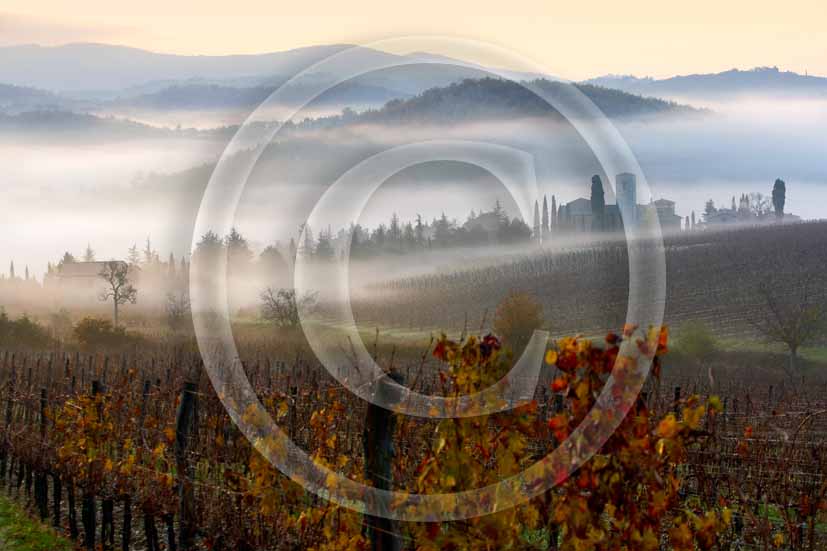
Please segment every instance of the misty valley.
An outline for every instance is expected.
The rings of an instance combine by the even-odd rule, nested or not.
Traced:
[[[440,52],[393,53],[379,49],[329,45],[259,55],[183,56],[101,44],[0,46],[0,216],[6,229],[0,236],[0,548],[12,541],[5,524],[12,512],[43,521],[47,546],[9,549],[236,550],[356,550],[825,549],[827,545],[827,153],[827,79],[768,67],[661,78],[607,75],[572,83],[543,73],[459,61]]]

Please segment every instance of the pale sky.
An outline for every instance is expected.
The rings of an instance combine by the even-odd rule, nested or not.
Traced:
[[[827,75],[827,11],[822,0],[791,0],[784,2],[700,0],[678,3],[665,1],[631,0],[623,2],[551,1],[499,2],[495,4],[464,0],[421,0],[405,3],[374,0],[277,2],[258,0],[237,0],[233,2],[145,0],[126,3],[107,0],[4,0],[0,10],[0,45],[27,43],[54,45],[70,42],[102,42],[132,46],[165,53],[206,54],[259,53],[312,45],[339,43],[364,44],[387,37],[422,34],[454,36],[493,43],[537,62],[548,73],[575,80],[608,73],[622,73],[657,77],[760,66],[772,66],[804,73]]]

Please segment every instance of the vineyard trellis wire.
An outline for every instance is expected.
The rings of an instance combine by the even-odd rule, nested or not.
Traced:
[[[164,538],[168,548],[194,548],[194,540],[219,546],[243,541],[253,549],[280,548],[301,542],[289,539],[287,525],[249,528],[249,518],[256,518],[257,503],[249,491],[249,448],[232,424],[205,379],[199,375],[200,359],[177,350],[156,356],[84,356],[53,351],[48,354],[2,353],[0,399],[3,422],[0,476],[8,491],[27,497],[45,520],[49,515],[56,526],[66,525],[70,537],[82,537],[88,547],[101,537],[104,548],[114,548],[115,532],[120,532],[121,548],[159,549]],[[717,390],[724,398],[725,410],[719,418],[712,446],[692,453],[686,468],[687,498],[712,503],[723,494],[741,505],[775,530],[791,522],[790,496],[809,495],[815,504],[824,492],[827,463],[827,416],[816,414],[827,410],[824,384],[765,386],[760,392],[737,386],[737,381],[716,381],[715,388],[707,380],[676,375],[646,384],[645,397],[653,411],[670,411],[681,388],[707,397]],[[320,367],[298,360],[288,368],[286,360],[268,361],[258,352],[255,360],[244,363],[258,394],[288,408],[283,418],[292,437],[303,446],[312,447],[312,434],[304,420],[326,403],[326,397],[334,393],[337,400],[347,400],[348,393],[326,379]],[[79,432],[58,433],[59,412],[67,408],[81,410],[91,404],[106,411],[112,424],[106,443],[106,457],[121,467],[130,463],[123,443],[132,439],[140,457],[125,474],[103,463],[101,479],[80,478],[59,456],[62,442],[80,437]],[[361,461],[363,404],[356,400],[346,403],[350,415],[343,416],[336,432],[342,451]],[[545,387],[538,388],[539,415],[547,419],[560,408],[560,400]],[[818,546],[827,541],[824,530],[815,524],[793,531]],[[540,433],[530,446],[538,456],[548,451],[550,437]],[[182,430],[181,411],[192,396],[192,429]],[[400,442],[404,454],[417,454],[422,448],[415,442]],[[143,517],[143,534],[132,534],[135,510]],[[758,538],[759,525],[742,527],[744,539]],[[190,535],[181,519],[182,504],[188,522],[197,522]],[[307,496],[286,505],[299,511]],[[75,507],[86,502],[87,511],[78,518]],[[740,447],[747,445],[755,452],[745,456]],[[161,537],[156,523],[160,520],[166,536]],[[94,381],[100,398],[91,389]],[[47,500],[52,495],[51,513]]]

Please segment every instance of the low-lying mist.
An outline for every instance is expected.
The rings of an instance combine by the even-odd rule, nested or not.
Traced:
[[[5,161],[1,215],[11,229],[0,238],[0,263],[15,260],[18,266],[28,265],[38,279],[45,270],[47,260],[54,262],[67,250],[79,256],[89,243],[100,258],[125,258],[127,248],[150,237],[159,252],[189,253],[195,216],[213,164],[226,145],[226,140],[166,139],[87,144],[63,140],[58,144],[15,142],[12,135],[0,138],[0,155]],[[616,124],[639,160],[655,197],[674,199],[679,216],[700,215],[708,198],[718,205],[728,205],[732,196],[755,191],[768,195],[776,177],[787,181],[787,211],[806,218],[827,217],[827,142],[822,138],[827,102],[815,101],[741,102],[704,117],[624,120]],[[438,138],[489,141],[526,151],[533,156],[541,194],[555,195],[558,203],[589,196],[591,174],[602,174],[608,203],[615,202],[609,185],[615,175],[603,175],[588,147],[569,126],[536,119],[523,120],[478,122],[453,126],[352,125],[295,129],[276,137],[253,171],[237,213],[237,225],[258,252],[269,244],[294,238],[321,193],[344,171],[376,153],[407,142]],[[372,227],[387,221],[395,211],[404,222],[420,214],[428,221],[444,213],[462,223],[470,210],[488,210],[499,199],[512,217],[519,212],[500,183],[485,170],[446,161],[413,168],[392,177],[372,198],[359,223]]]

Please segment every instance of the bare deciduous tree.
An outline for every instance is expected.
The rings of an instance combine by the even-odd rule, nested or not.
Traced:
[[[187,290],[182,290],[175,293],[171,292],[167,294],[167,299],[165,307],[167,320],[168,325],[173,332],[177,332],[183,328],[187,320],[191,315],[191,304],[189,294]]]
[[[772,205],[770,197],[768,197],[758,192],[749,193],[749,206],[751,213],[760,218],[766,216],[772,212]]]
[[[306,294],[298,298],[295,289],[275,289],[268,287],[261,295],[262,304],[261,309],[262,318],[281,327],[296,327],[300,324],[299,310],[306,311],[314,310],[316,303],[316,294]]]
[[[106,261],[99,275],[106,283],[106,287],[104,291],[100,293],[99,299],[104,302],[112,300],[114,309],[114,326],[117,327],[119,318],[119,306],[128,303],[135,304],[137,301],[137,289],[129,282],[128,275],[129,267],[126,263],[117,261]]]
[[[789,366],[793,374],[797,367],[798,352],[801,347],[812,343],[821,336],[827,327],[827,303],[825,295],[825,278],[820,274],[803,271],[786,278],[787,285],[780,285],[773,276],[769,276],[756,286],[760,304],[764,307],[757,318],[753,320],[753,325],[768,341],[783,343],[788,349],[790,356]]]

